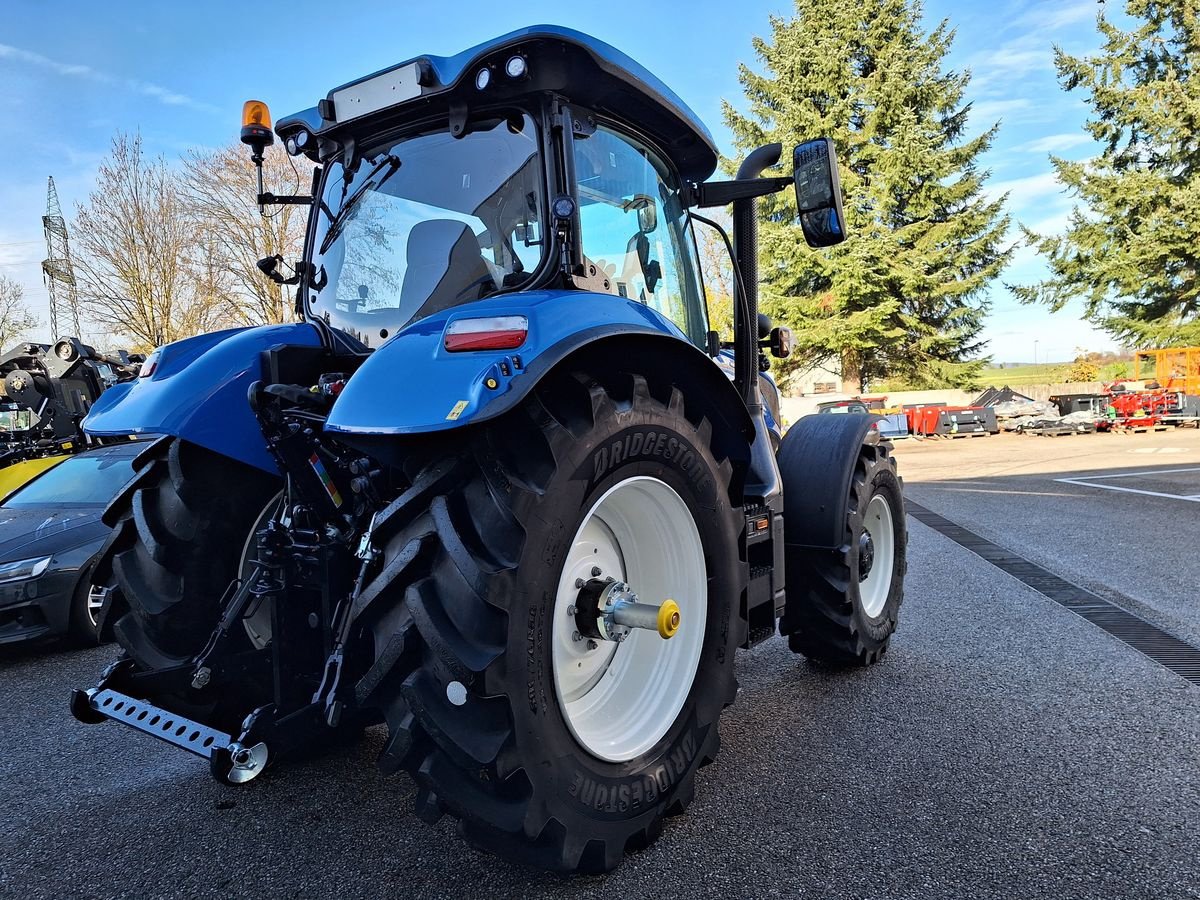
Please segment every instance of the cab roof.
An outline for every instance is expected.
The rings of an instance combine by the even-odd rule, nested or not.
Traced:
[[[683,177],[700,182],[714,172],[719,157],[711,133],[684,101],[647,69],[611,45],[578,31],[553,25],[536,25],[519,29],[449,57],[419,56],[333,89],[319,106],[280,120],[275,130],[283,138],[302,130],[333,137],[351,122],[381,121],[427,115],[431,107],[511,100],[549,90],[563,96],[567,101],[608,116],[648,135],[663,148]],[[504,65],[514,54],[526,58],[527,74],[518,80],[506,78]],[[490,84],[480,91],[475,84],[476,75],[484,67],[490,68]]]

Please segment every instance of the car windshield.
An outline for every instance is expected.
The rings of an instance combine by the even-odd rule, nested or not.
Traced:
[[[72,457],[52,468],[13,494],[2,504],[2,508],[54,507],[58,508],[88,506],[102,507],[108,504],[133,475],[133,455],[129,453],[108,452],[87,453]]]
[[[338,161],[329,164],[313,247],[314,274],[309,292],[309,311],[333,326],[345,330],[370,347],[376,347],[404,325],[451,306],[466,303],[526,281],[539,266],[543,250],[543,187],[536,128],[528,115],[518,115],[474,124],[468,134],[456,139],[446,130],[418,134],[363,156],[348,173]]]

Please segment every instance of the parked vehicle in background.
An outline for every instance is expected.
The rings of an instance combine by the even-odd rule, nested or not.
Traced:
[[[50,344],[22,343],[0,356],[0,500],[40,473],[90,445],[80,428],[80,423],[98,397],[110,386],[137,378],[144,356],[120,351],[114,355],[101,353],[77,339],[68,337]]]
[[[89,450],[61,461],[12,493],[0,506],[0,644],[10,644],[63,635],[88,645],[99,641],[98,613],[104,596],[91,586],[90,573],[111,530],[100,521],[104,508],[133,475],[132,461],[145,444],[130,442]]]

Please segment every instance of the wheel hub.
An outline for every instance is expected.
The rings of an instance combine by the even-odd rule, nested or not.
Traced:
[[[859,541],[859,581],[862,582],[866,580],[870,574],[874,563],[875,553],[874,543],[870,532],[864,530],[860,536]]]
[[[641,603],[637,595],[627,583],[610,578],[603,580],[593,578],[582,584],[574,606],[578,640],[587,640],[592,650],[599,639],[620,643],[627,639],[633,629],[638,628],[657,632],[662,639],[668,640],[674,636],[681,624],[681,613],[678,605],[671,598],[658,605]]]

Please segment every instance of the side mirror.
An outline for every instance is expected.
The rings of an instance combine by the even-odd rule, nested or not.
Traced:
[[[256,267],[273,282],[284,285],[294,285],[299,283],[300,277],[299,269],[295,270],[291,277],[285,278],[278,270],[283,261],[283,257],[277,254],[272,256],[265,257],[257,261]]]
[[[836,154],[832,139],[821,138],[798,145],[794,152],[794,180],[799,216],[805,239],[810,247],[818,248],[833,246],[846,240],[846,232]]]
[[[767,339],[770,335],[773,327],[773,323],[770,317],[764,313],[759,313],[757,322],[758,330],[758,336],[759,340]]]
[[[648,234],[656,230],[658,224],[656,203],[652,197],[643,194],[639,194],[625,204],[626,209],[635,209],[637,214],[639,233]]]

